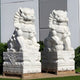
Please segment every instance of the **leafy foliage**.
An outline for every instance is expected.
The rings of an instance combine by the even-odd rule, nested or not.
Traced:
[[[40,52],[43,51],[44,47],[44,45],[43,41],[38,42],[40,45],[40,49],[39,50]]]
[[[7,51],[7,43],[0,43],[0,74],[2,74],[3,68],[3,52]]]
[[[76,73],[80,73],[80,67],[79,67],[75,69]]]
[[[78,68],[80,67],[80,46],[76,48],[75,51],[75,67]]]

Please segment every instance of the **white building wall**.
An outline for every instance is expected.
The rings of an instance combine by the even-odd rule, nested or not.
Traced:
[[[40,21],[39,19],[40,23],[39,21],[40,33],[39,31],[40,35],[39,38],[40,36],[40,41],[44,41],[44,39],[48,36],[49,32],[49,20],[50,12],[51,14],[52,10],[56,9],[54,10],[65,10],[63,11],[67,10],[67,0],[39,0],[39,5],[40,11],[39,9],[40,13],[39,11],[40,17]]]
[[[71,38],[72,46],[75,48],[79,46],[80,46],[80,31],[79,18],[80,14],[79,13],[79,8],[80,10],[79,5],[79,0],[67,0],[67,8],[68,12],[69,22],[68,24],[70,28],[71,34]]]
[[[15,13],[18,9],[20,7],[25,8],[23,7],[34,8],[35,10],[36,22],[35,20],[36,29],[37,37],[36,35],[38,41],[39,39],[39,21],[38,14],[39,16],[38,11],[38,0],[1,0],[1,42],[7,42],[12,35],[14,30],[14,25],[13,24],[14,20],[12,19],[14,19],[14,15]]]

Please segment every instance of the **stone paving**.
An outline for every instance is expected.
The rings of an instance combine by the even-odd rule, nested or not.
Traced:
[[[80,76],[80,72],[79,74],[71,74],[63,75],[65,74],[60,75],[62,74],[58,75],[50,73],[37,73],[35,74],[27,74],[22,78],[25,79],[29,79],[27,80],[32,79],[47,78],[57,77],[61,77],[72,76]],[[21,79],[21,77],[15,76],[0,76],[0,78],[4,78],[15,79]]]

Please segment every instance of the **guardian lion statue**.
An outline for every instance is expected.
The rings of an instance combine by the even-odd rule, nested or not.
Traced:
[[[68,23],[67,12],[66,11],[58,10],[53,10],[51,14],[50,13],[49,22],[49,33],[48,37],[44,40],[45,47],[45,51],[46,50],[50,52],[60,50],[73,50],[72,46],[71,48],[71,43],[70,36],[71,34],[68,27]]]
[[[39,44],[37,42],[36,38],[35,23],[34,24],[35,19],[34,14],[34,10],[29,8],[19,8],[14,17],[14,24],[15,28],[14,32],[12,36],[8,42],[8,47],[7,52],[4,52],[3,55],[4,62],[3,65],[3,72],[4,76],[6,74],[11,74],[15,75],[17,72],[17,74],[22,76],[23,78],[24,76],[24,74],[36,73],[40,73],[41,71],[41,61],[40,63],[41,57],[41,53],[39,51]]]
[[[15,52],[18,51],[23,51],[31,49],[29,48],[34,48],[38,50],[39,50],[39,44],[37,44],[36,35],[35,27],[34,23],[35,25],[34,21],[35,19],[34,14],[34,10],[29,8],[19,8],[14,17],[14,22],[15,30],[11,38],[8,42],[8,49],[6,50]]]

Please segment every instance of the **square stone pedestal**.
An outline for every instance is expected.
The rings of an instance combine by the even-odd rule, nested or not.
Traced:
[[[55,52],[42,52],[42,71],[48,72],[52,72],[58,74],[74,74],[75,72],[75,63],[74,58],[75,56],[74,51],[59,51]]]
[[[34,61],[36,60],[36,56],[39,55],[40,58],[40,54],[38,54],[34,53],[33,55],[31,54],[26,53],[24,52],[25,53],[19,52],[4,52],[3,55],[4,62],[3,65],[3,75],[9,74],[14,75],[21,75],[22,76],[26,74],[35,73],[40,73],[41,71],[41,63],[38,61]]]

